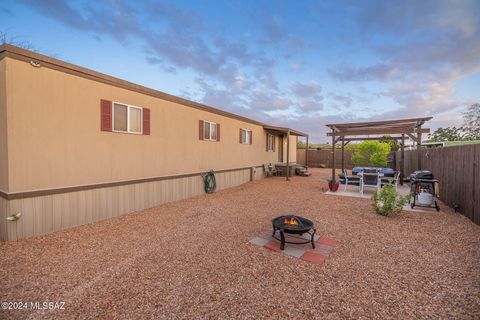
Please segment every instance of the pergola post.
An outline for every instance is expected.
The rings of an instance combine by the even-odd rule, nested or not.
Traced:
[[[309,137],[307,134],[306,139],[306,147],[305,162],[305,166],[308,170],[308,157],[309,141]]]
[[[342,160],[341,158],[342,173],[344,172],[345,168],[345,161],[344,156],[345,142],[344,137],[342,137],[341,140],[341,152]]]
[[[422,133],[421,126],[418,127],[417,136],[417,162],[418,170],[422,170],[422,160],[421,145]]]
[[[286,181],[288,181],[290,180],[289,177],[290,172],[289,161],[290,142],[290,129],[288,129],[287,134],[287,148],[286,163],[287,161],[286,170]]]
[[[404,179],[405,170],[404,159],[404,154],[405,138],[405,134],[402,134],[401,137],[401,148],[400,167],[400,184],[403,185]]]
[[[331,160],[332,158],[332,181],[336,180],[335,179],[335,138],[334,131],[332,128],[332,155]]]

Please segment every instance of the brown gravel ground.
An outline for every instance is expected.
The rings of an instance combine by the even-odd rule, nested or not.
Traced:
[[[427,318],[472,319],[480,317],[480,227],[442,205],[442,213],[403,212],[387,219],[372,213],[371,200],[324,195],[329,169],[312,169],[313,175],[308,178],[294,177],[289,183],[282,178],[271,178],[246,184],[235,188],[172,203],[102,222],[48,235],[15,242],[0,243],[0,301],[65,301],[65,310],[45,311],[17,310],[0,312],[0,319],[78,318],[123,319],[162,318],[313,318],[332,319],[345,318],[368,319]],[[293,212],[311,218],[316,222],[319,233],[341,241],[323,265],[315,265],[249,244],[251,239],[270,226],[270,219],[276,215]]]

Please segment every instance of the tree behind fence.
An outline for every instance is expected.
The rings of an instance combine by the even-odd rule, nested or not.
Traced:
[[[422,169],[431,171],[435,178],[439,180],[440,188],[440,198],[446,204],[452,207],[455,202],[459,205],[459,211],[464,215],[476,223],[480,224],[480,150],[480,144],[451,147],[425,149],[421,150],[420,154],[422,158]],[[416,150],[405,151],[405,177],[419,168],[417,161],[419,154]],[[400,170],[400,151],[397,151],[396,158],[396,169]]]

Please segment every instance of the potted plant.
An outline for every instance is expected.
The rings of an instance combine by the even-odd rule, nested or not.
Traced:
[[[333,192],[336,192],[338,190],[339,186],[340,185],[338,181],[334,179],[329,179],[328,182],[329,190]]]

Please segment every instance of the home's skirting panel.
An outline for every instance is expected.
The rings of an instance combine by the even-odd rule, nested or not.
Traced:
[[[16,240],[24,238],[53,232],[110,218],[148,208],[165,203],[179,200],[205,193],[203,181],[199,175],[150,182],[87,190],[11,200],[0,198],[0,213],[2,219],[0,223],[0,240]],[[252,176],[252,169],[240,169],[224,172],[216,173],[217,191],[236,186],[250,181]],[[21,218],[16,221],[6,221],[6,216],[22,212]],[[257,179],[263,177],[263,172],[261,168],[256,168],[252,178]],[[262,173],[261,177],[258,172]]]
[[[257,180],[261,179],[265,177],[264,169],[263,166],[259,166],[261,167],[256,167],[252,169],[253,171],[253,175],[252,173],[253,179],[251,180]]]
[[[9,214],[8,205],[8,200],[4,199],[1,196],[0,199],[0,240],[4,241],[8,239],[7,232],[7,223],[6,219]]]

